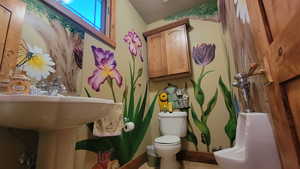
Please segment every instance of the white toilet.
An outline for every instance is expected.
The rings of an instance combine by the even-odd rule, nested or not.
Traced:
[[[185,137],[187,132],[187,113],[185,112],[174,112],[170,113],[166,112],[159,112],[159,117],[160,129],[162,136],[155,139],[154,143],[155,149],[157,153],[161,158],[160,167],[160,169],[180,169],[180,165],[178,161],[176,159],[176,155],[181,149],[181,144],[180,137]]]
[[[214,153],[216,159],[220,167],[224,169],[281,169],[280,162],[276,146],[272,129],[271,124],[268,117],[268,114],[264,113],[240,113],[238,121],[237,131],[236,138],[236,143],[234,147],[215,152]]]

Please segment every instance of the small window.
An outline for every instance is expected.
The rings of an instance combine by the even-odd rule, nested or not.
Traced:
[[[115,12],[114,8],[116,0],[42,0],[46,3],[65,15],[79,24],[89,32],[97,37],[105,43],[112,47],[116,47],[115,40],[115,16],[114,12]]]
[[[86,22],[98,30],[101,30],[104,34],[105,32],[105,23],[106,9],[106,5],[105,0],[88,0],[90,1],[82,0],[56,0],[60,3],[66,8],[78,16]]]

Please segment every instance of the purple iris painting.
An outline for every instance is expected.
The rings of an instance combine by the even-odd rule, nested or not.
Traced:
[[[126,34],[123,40],[129,45],[129,50],[132,56],[139,56],[142,62],[144,61],[144,56],[142,54],[142,44],[141,40],[136,32],[132,31],[133,32],[129,31],[127,35]]]
[[[196,45],[198,46],[193,47],[192,56],[196,64],[203,66],[205,66],[212,62],[214,60],[215,56],[215,52],[216,48],[215,44],[209,44],[203,43],[200,45]]]
[[[114,57],[114,53],[108,50],[103,50],[105,49],[94,47],[96,46],[91,46],[92,51],[95,59],[95,64],[96,68],[93,72],[92,77],[91,75],[88,79],[88,83],[92,88],[94,90],[98,92],[100,89],[101,85],[105,83],[106,79],[107,80],[112,91],[113,97],[115,101],[116,99],[115,94],[113,88],[113,79],[114,79],[118,86],[121,87],[123,79],[121,75],[117,69],[116,68],[117,66],[116,61]]]

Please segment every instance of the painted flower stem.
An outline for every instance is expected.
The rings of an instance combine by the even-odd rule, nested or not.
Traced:
[[[187,123],[188,121],[188,126],[191,130],[192,133],[195,133],[190,121],[189,117],[188,119]],[[194,143],[195,148],[198,153],[199,150],[198,145],[195,145]]]
[[[210,152],[210,147],[211,146],[207,145],[206,144],[207,152]]]
[[[133,76],[135,79],[135,75],[136,63],[135,57],[132,55],[133,65]],[[134,83],[134,85],[135,85],[135,84]]]
[[[112,93],[113,99],[115,103],[117,102],[116,97],[113,86],[113,82],[111,77],[108,77],[107,81],[108,79],[108,83],[110,87]]]
[[[204,114],[204,110],[203,105],[200,105],[201,115],[202,117]],[[205,66],[202,66],[200,76],[202,76],[204,74],[205,70]],[[200,85],[200,84],[199,83],[199,85]]]

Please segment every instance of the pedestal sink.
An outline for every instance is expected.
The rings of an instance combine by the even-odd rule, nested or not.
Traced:
[[[74,169],[75,146],[77,134],[77,129],[83,125],[101,118],[108,114],[122,111],[122,104],[114,103],[110,100],[96,98],[61,96],[0,96],[0,126],[16,128],[37,130],[39,134],[38,156],[37,163],[37,169]]]

